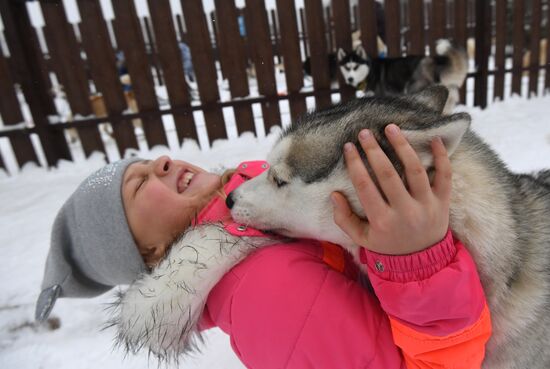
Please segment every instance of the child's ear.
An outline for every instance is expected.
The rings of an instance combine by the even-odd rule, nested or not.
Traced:
[[[433,167],[433,157],[431,147],[431,141],[436,137],[441,137],[447,151],[449,158],[454,153],[466,132],[470,128],[471,119],[470,115],[466,113],[459,113],[448,116],[445,116],[444,119],[436,123],[433,127],[423,128],[416,130],[402,130],[403,134],[416,152],[425,168]]]

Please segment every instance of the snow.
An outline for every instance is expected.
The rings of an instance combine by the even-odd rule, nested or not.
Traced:
[[[103,369],[156,367],[158,362],[143,355],[127,356],[119,349],[113,349],[114,329],[101,329],[109,316],[106,305],[115,298],[112,292],[94,299],[60,299],[53,310],[53,317],[60,317],[60,329],[50,330],[32,325],[35,300],[38,294],[48,247],[49,233],[56,212],[67,197],[88,174],[105,164],[103,156],[98,154],[87,160],[78,157],[75,162],[60,162],[58,168],[48,170],[32,165],[26,165],[18,175],[0,175],[0,202],[2,206],[0,217],[0,247],[4,267],[0,269],[1,290],[0,297],[0,368],[42,368],[46,369],[99,368]],[[503,102],[494,103],[485,110],[460,106],[459,110],[468,111],[473,117],[473,127],[499,154],[513,171],[527,172],[550,167],[550,95],[531,99],[512,97]],[[203,150],[193,141],[186,141],[181,148],[171,150],[160,147],[138,152],[144,157],[152,158],[165,154],[194,163],[210,170],[219,171],[235,165],[244,160],[263,159],[277,136],[279,129],[275,129],[264,137],[257,139],[250,133],[228,140],[216,141],[211,149]],[[205,333],[206,341],[201,353],[181,360],[179,367],[192,368],[244,368],[231,350],[228,337],[216,328]]]

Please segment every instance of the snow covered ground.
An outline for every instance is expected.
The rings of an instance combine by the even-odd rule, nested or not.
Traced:
[[[60,328],[52,330],[33,326],[34,303],[38,294],[45,259],[48,248],[49,232],[56,212],[66,198],[90,172],[104,164],[104,160],[99,154],[88,160],[79,159],[76,163],[62,162],[57,169],[48,170],[28,165],[20,174],[11,176],[3,175],[0,179],[0,252],[3,266],[0,271],[0,368],[86,369],[137,368],[157,367],[157,362],[142,355],[125,357],[122,351],[113,349],[114,329],[100,330],[107,319],[106,304],[114,299],[112,293],[90,300],[80,299],[58,300],[52,315],[60,318]],[[461,107],[473,115],[473,127],[499,154],[513,171],[526,172],[550,167],[550,96],[529,99],[513,97],[501,103],[495,103],[485,110]],[[157,148],[151,151],[142,151],[141,155],[151,158],[166,153],[213,170],[230,167],[245,159],[263,159],[278,134],[275,130],[263,138],[257,139],[249,134],[226,141],[217,141],[209,151],[201,151],[195,142],[186,142],[181,149],[173,150]],[[206,333],[206,342],[201,353],[181,361],[179,368],[243,368],[231,350],[228,339],[221,331],[214,329]]]

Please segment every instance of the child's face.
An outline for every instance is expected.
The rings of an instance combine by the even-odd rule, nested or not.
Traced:
[[[177,160],[173,161],[168,156],[164,156],[152,161],[147,160],[133,163],[127,169],[124,175],[122,187],[122,192],[124,207],[129,226],[145,262],[150,265],[154,264],[163,257],[170,243],[190,225],[192,220],[205,206],[222,186],[219,176],[205,171],[189,163]]]

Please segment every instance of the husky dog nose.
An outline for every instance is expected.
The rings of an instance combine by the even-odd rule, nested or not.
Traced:
[[[233,198],[232,193],[233,192],[229,193],[227,197],[225,202],[227,207],[231,210],[234,205],[234,201]]]
[[[352,83],[353,82],[353,78],[351,77],[350,77],[346,80],[348,80],[348,83]]]

